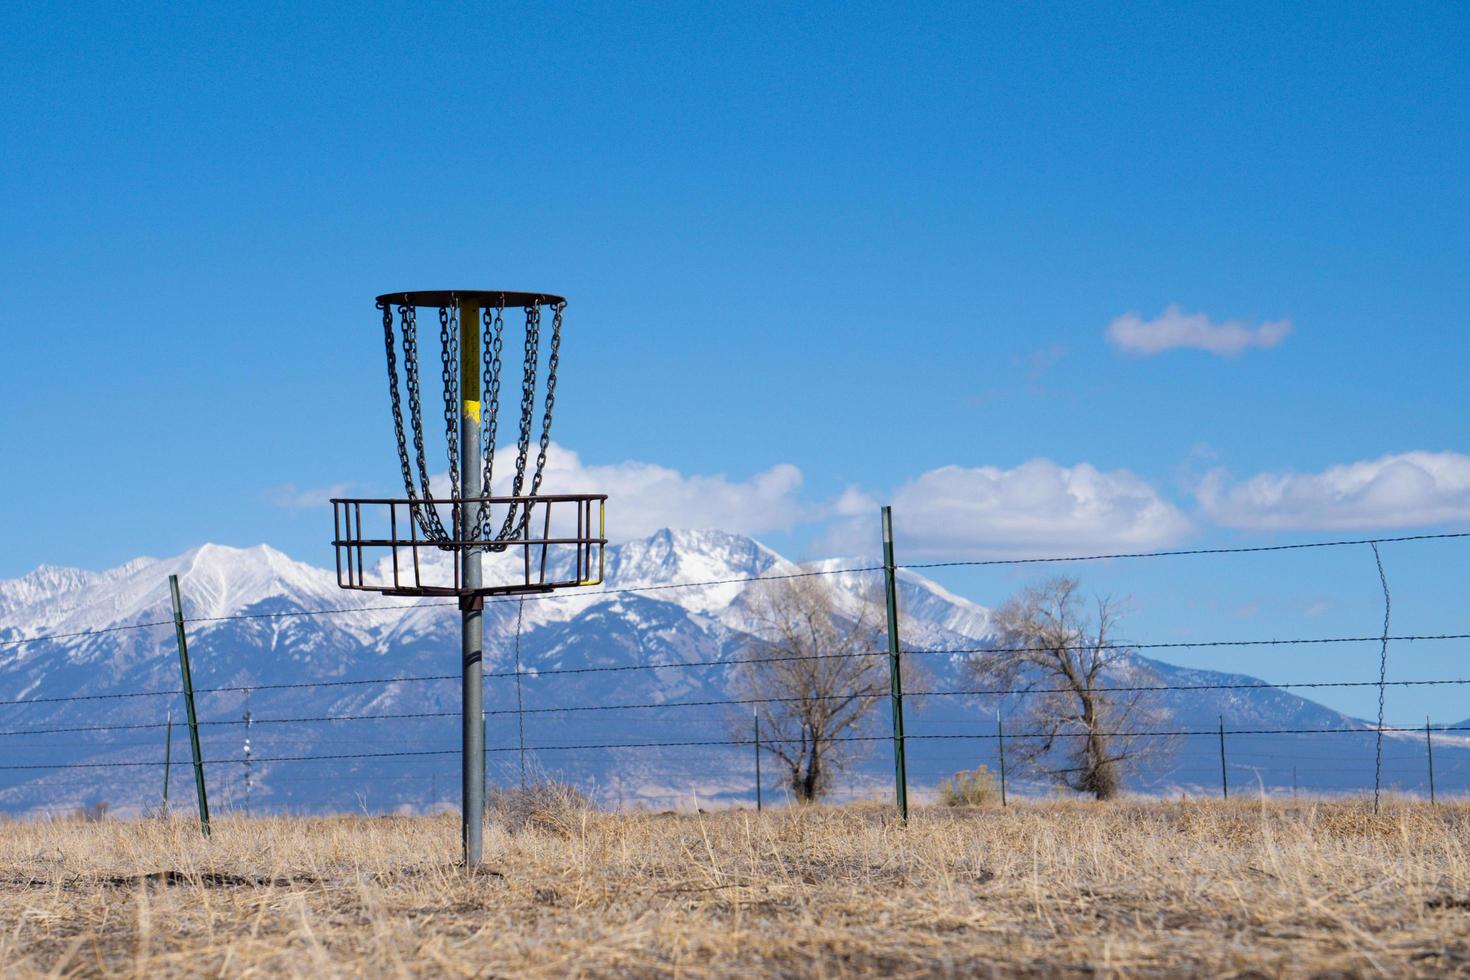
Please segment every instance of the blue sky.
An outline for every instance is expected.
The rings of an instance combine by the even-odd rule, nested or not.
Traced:
[[[1469,11],[1462,5],[1379,6],[993,5],[283,6],[6,6],[0,14],[5,82],[0,88],[0,319],[7,347],[0,402],[7,540],[0,577],[46,562],[97,567],[210,542],[274,544],[304,560],[327,564],[326,488],[392,493],[395,474],[373,295],[389,290],[454,286],[551,290],[571,298],[555,436],[578,480],[603,482],[626,531],[662,524],[722,524],[803,558],[872,547],[877,502],[895,503],[902,558],[987,556],[1281,541],[1470,527],[1470,430],[1463,391],[1470,354],[1470,192],[1462,175],[1470,146]],[[1372,632],[1383,613],[1370,553],[1086,569],[1089,583],[1134,595],[1137,639]],[[1470,542],[1386,550],[1403,629],[1461,631]],[[1352,652],[1173,659],[1265,672],[1377,676],[1367,649]],[[1002,599],[1015,577],[956,571],[943,581],[984,603]],[[1403,663],[1404,676],[1448,676],[1463,652],[1446,644]],[[1470,716],[1458,690],[1401,705]]]

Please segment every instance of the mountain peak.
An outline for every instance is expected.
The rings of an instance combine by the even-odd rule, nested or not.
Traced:
[[[297,561],[265,543],[243,548],[212,543],[206,543],[162,564],[165,568],[152,570],[149,575],[174,574],[179,576],[189,616],[217,617],[231,615],[262,601],[282,598],[305,604],[324,603],[337,596],[336,577],[326,570]]]
[[[712,529],[697,530],[664,528],[647,537],[626,542],[614,548],[614,566],[608,577],[621,586],[662,583],[676,580],[701,581],[758,575],[785,559],[750,537]]]
[[[0,581],[0,613],[12,614],[20,609],[42,603],[64,594],[75,592],[96,580],[98,574],[87,570],[55,565],[43,564],[24,576],[11,580]]]

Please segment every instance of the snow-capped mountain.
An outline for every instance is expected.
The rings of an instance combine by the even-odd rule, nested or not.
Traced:
[[[385,809],[453,803],[458,785],[458,610],[442,600],[407,600],[339,590],[333,572],[296,561],[267,546],[242,549],[206,545],[174,558],[140,558],[102,573],[45,566],[0,586],[0,808],[24,813],[103,799],[123,810],[157,803],[162,790],[166,719],[172,714],[173,796],[178,801],[190,792],[177,652],[166,586],[169,574],[180,578],[209,780],[215,807],[247,805],[266,809]],[[753,797],[751,747],[573,748],[628,743],[715,741],[743,735],[748,713],[720,705],[666,706],[728,698],[729,662],[751,638],[750,578],[816,570],[851,605],[875,597],[882,579],[836,560],[798,566],[750,538],[716,531],[665,531],[609,549],[603,588],[486,603],[486,700],[492,782],[518,779],[522,739],[532,766],[590,785],[608,802],[660,806],[747,801]],[[1282,734],[1235,739],[1232,780],[1343,791],[1371,785],[1372,744],[1363,735],[1344,735],[1339,743]],[[993,701],[916,694],[909,702],[909,772],[918,793],[959,768],[995,762]],[[1174,727],[1212,731],[1222,712],[1234,728],[1363,728],[1362,723],[1277,689],[1170,692]],[[989,611],[917,575],[900,575],[904,645],[921,649],[974,648],[991,638]],[[1219,786],[1217,741],[1190,737],[1169,764],[1138,776],[1140,790]],[[886,745],[876,745],[844,783],[847,792],[883,792],[890,772]],[[958,657],[926,657],[933,690],[959,688]],[[1171,684],[1225,683],[1226,675],[1153,664]],[[1446,770],[1466,747],[1445,736]],[[1411,752],[1406,748],[1403,785],[1413,788]],[[769,791],[779,796],[779,774],[767,768]],[[117,768],[56,768],[128,762]],[[518,660],[528,676],[508,677]],[[887,730],[875,711],[873,734]],[[242,763],[248,735],[252,764]],[[1333,765],[1308,765],[1327,754]]]

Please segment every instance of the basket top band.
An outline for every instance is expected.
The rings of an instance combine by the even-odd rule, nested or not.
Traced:
[[[555,294],[501,290],[430,290],[389,293],[376,296],[378,306],[451,307],[463,302],[468,302],[483,308],[521,308],[535,306],[554,306],[567,303],[565,298]]]

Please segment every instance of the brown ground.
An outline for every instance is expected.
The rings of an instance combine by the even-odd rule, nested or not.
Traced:
[[[459,844],[456,818],[216,819],[214,840],[203,842],[189,821],[0,824],[0,975],[418,976],[1039,975],[1435,975],[1470,972],[1470,805],[1393,804],[1377,818],[1362,803],[1242,803],[1032,804],[961,811],[922,809],[904,829],[876,806],[676,815],[578,814],[513,833],[494,826],[487,834],[487,870],[471,878],[453,866]]]

